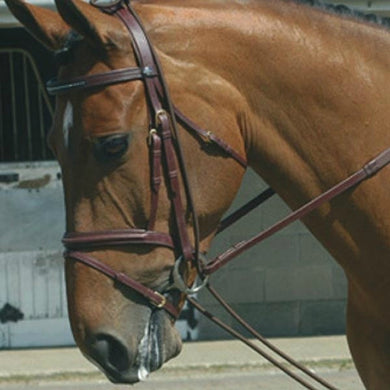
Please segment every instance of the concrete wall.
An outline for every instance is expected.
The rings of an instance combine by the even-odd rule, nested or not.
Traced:
[[[60,168],[54,163],[44,163],[26,167],[8,164],[0,165],[0,173],[18,172],[20,176],[18,183],[0,184],[0,311],[7,302],[24,314],[23,320],[16,322],[8,321],[0,325],[0,347],[15,347],[45,345],[68,345],[73,343],[68,324],[63,270],[62,249],[60,241],[64,228],[64,216],[61,181],[57,177]],[[340,333],[344,331],[346,284],[342,271],[327,253],[300,223],[295,224],[246,253],[212,276],[211,284],[257,329],[269,336],[285,336]],[[238,241],[250,237],[288,213],[288,209],[280,199],[276,197],[216,239],[209,258]],[[210,339],[228,337],[208,321],[197,316],[199,322],[195,330],[188,327],[184,320],[178,325],[184,338],[187,334],[193,339]],[[249,170],[239,195],[232,209],[258,193],[266,185]],[[226,320],[221,308],[203,291],[198,298],[211,310]]]

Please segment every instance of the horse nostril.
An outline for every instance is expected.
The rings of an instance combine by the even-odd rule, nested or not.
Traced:
[[[97,334],[96,337],[96,342],[94,343],[94,347],[97,359],[100,364],[105,367],[113,369],[119,372],[127,370],[131,364],[131,361],[127,347],[119,340],[115,337],[111,335],[107,334]]]

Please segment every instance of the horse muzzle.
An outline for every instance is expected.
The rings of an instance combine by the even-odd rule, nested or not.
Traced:
[[[167,361],[176,356],[180,353],[182,345],[181,339],[179,334],[166,313],[160,310],[151,310],[149,318],[143,325],[143,331],[140,324],[131,324],[141,329],[136,340],[126,340],[114,330],[107,329],[99,331],[90,337],[87,350],[89,352],[84,352],[87,358],[103,372],[111,382],[132,384],[146,379],[150,373],[158,369]],[[129,334],[138,334],[134,331]]]

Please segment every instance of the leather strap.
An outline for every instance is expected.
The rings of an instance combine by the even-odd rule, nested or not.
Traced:
[[[242,241],[236,244],[220,255],[216,257],[207,265],[203,269],[204,275],[210,275],[248,249],[259,243],[277,232],[287,226],[306,215],[326,202],[332,199],[363,181],[374,175],[380,170],[390,163],[390,147],[375,158],[365,165],[361,169],[316,198],[309,202],[290,214],[285,218],[270,227],[254,237],[246,241]]]
[[[169,107],[164,107],[163,102],[167,103],[166,89],[160,82],[160,77],[154,79],[148,78],[144,80],[150,116],[151,128],[156,130],[161,137],[162,149],[164,154],[167,172],[169,190],[174,213],[178,239],[181,251],[186,261],[192,261],[194,251],[187,230],[185,216],[186,214],[183,205],[179,178],[179,174],[185,170],[184,165],[180,169],[177,163],[176,156],[176,151],[173,145],[173,139],[172,128],[174,117],[169,114]],[[120,8],[116,14],[123,22],[127,28],[133,39],[133,44],[139,64],[143,68],[148,68],[158,70],[159,77],[162,74],[159,64],[157,63],[152,51],[151,46],[140,22],[131,8],[131,6]],[[158,90],[162,91],[163,95],[163,99],[160,98]]]
[[[164,233],[139,229],[119,229],[117,230],[112,230],[92,232],[77,232],[65,233],[62,240],[63,245],[69,250],[88,249],[105,246],[114,246],[135,245],[146,244],[166,247],[174,250],[174,244],[170,235]]]
[[[228,144],[223,140],[210,131],[206,131],[197,125],[187,117],[176,107],[174,107],[174,111],[177,118],[180,124],[186,128],[194,132],[207,142],[215,145],[225,152],[226,154],[234,159],[241,165],[245,168],[247,167],[247,160],[237,152]]]
[[[121,272],[117,272],[110,267],[90,256],[82,252],[75,251],[71,252],[67,251],[63,254],[65,258],[71,258],[88,266],[100,272],[114,280],[132,289],[137,292],[149,301],[151,304],[157,308],[166,310],[169,313],[176,319],[179,317],[179,312],[172,303],[167,300],[165,296],[160,293],[145,286]]]
[[[151,129],[149,137],[149,146],[151,150],[151,204],[149,220],[148,225],[148,229],[151,230],[153,229],[156,221],[157,215],[158,204],[159,196],[159,190],[162,182],[161,163],[162,163],[161,158],[162,151],[161,148],[161,140],[157,133],[156,129]]]
[[[193,250],[187,230],[186,223],[186,212],[183,206],[179,176],[179,170],[176,161],[175,152],[173,144],[172,134],[170,130],[170,119],[165,112],[160,117],[161,127],[160,125],[163,149],[165,155],[165,159],[169,189],[170,196],[174,211],[177,230],[177,232],[183,256],[186,261],[193,261]]]
[[[244,336],[239,332],[234,329],[232,325],[228,325],[215,316],[204,308],[195,298],[187,297],[187,300],[201,313],[210,320],[230,334],[241,341],[268,361],[307,389],[312,390],[318,390],[313,385],[286,366],[285,361],[290,364],[315,381],[322,386],[330,390],[336,390],[338,389],[314,373],[272,344],[238,315],[216,291],[215,289],[208,284],[206,287],[212,296],[216,299],[232,318],[242,326],[253,337],[265,346],[275,354],[281,357],[285,362],[280,362],[274,358],[274,356],[270,354],[253,341]]]
[[[223,231],[253,210],[257,207],[262,204],[274,195],[275,195],[275,191],[271,188],[268,188],[262,192],[257,196],[249,201],[237,210],[227,217],[223,219],[220,223],[218,227],[217,234],[221,233]]]
[[[156,66],[150,46],[145,34],[142,28],[128,4],[118,10],[115,14],[122,21],[129,32],[133,40],[133,46],[136,53],[136,57],[140,67],[143,68],[147,68],[156,71]],[[148,108],[149,106],[149,115],[151,122],[151,127],[155,129],[155,117],[157,112],[163,108],[153,83],[152,79],[145,79],[144,82],[146,89],[147,100],[149,101]]]
[[[137,67],[133,67],[129,68],[119,69],[87,76],[76,77],[65,81],[60,81],[56,78],[49,80],[46,84],[46,88],[49,94],[54,95],[66,93],[70,91],[85,89],[96,87],[102,87],[128,81],[142,80],[145,77],[154,77],[157,75],[151,70],[147,70],[146,72]]]

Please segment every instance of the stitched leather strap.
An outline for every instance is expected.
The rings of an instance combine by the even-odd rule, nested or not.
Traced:
[[[326,202],[332,199],[363,181],[374,175],[380,170],[390,163],[390,147],[368,163],[361,169],[316,198],[309,202],[290,214],[285,218],[270,227],[254,237],[246,241],[242,241],[236,244],[220,255],[215,258],[206,266],[202,269],[205,275],[210,275],[248,249],[259,243],[295,221],[303,217]]]
[[[160,309],[163,309],[172,315],[176,319],[178,318],[179,314],[178,310],[174,307],[172,303],[167,300],[165,296],[160,293],[145,286],[121,272],[117,272],[110,267],[90,256],[82,252],[74,251],[73,252],[67,251],[63,254],[65,258],[71,258],[88,266],[100,272],[114,280],[132,289],[137,292],[149,301],[154,306]]]
[[[46,84],[46,88],[49,94],[54,95],[66,93],[70,91],[85,89],[96,87],[102,87],[128,81],[140,80],[146,77],[154,77],[157,75],[152,70],[144,71],[137,67],[133,67],[129,68],[119,69],[87,76],[82,76],[66,80],[67,81],[60,81],[56,78],[49,80]]]
[[[180,124],[189,129],[195,132],[200,136],[207,142],[213,143],[226,153],[226,154],[234,159],[241,165],[245,168],[247,167],[247,160],[237,152],[228,144],[223,140],[215,135],[213,132],[207,131],[203,129],[197,125],[187,117],[176,107],[174,107],[175,114]]]
[[[81,249],[83,248],[88,249],[105,246],[112,246],[135,245],[146,244],[166,247],[174,250],[174,244],[170,235],[164,233],[139,229],[119,229],[117,230],[112,230],[92,232],[83,232],[65,233],[65,234],[62,240],[63,245],[69,250]]]
[[[181,193],[181,187],[179,179],[179,174],[186,168],[183,166],[179,168],[176,157],[176,151],[173,144],[172,123],[174,119],[172,115],[169,115],[169,106],[166,107],[162,104],[167,102],[166,90],[160,82],[159,77],[152,79],[147,77],[144,81],[146,94],[147,96],[151,124],[151,128],[156,129],[161,138],[167,171],[168,183],[175,221],[176,225],[179,244],[185,260],[192,261],[194,251],[187,230],[185,216],[186,216]],[[160,77],[161,75],[161,69],[155,59],[148,39],[139,21],[130,6],[127,6],[118,10],[116,14],[123,22],[127,28],[133,39],[133,44],[140,66],[157,70]],[[163,97],[162,100],[159,95],[158,90],[162,91]]]
[[[161,148],[161,141],[160,137],[155,129],[151,129],[149,137],[149,146],[151,150],[151,204],[149,220],[148,225],[148,229],[151,230],[153,229],[156,221],[157,215],[158,204],[159,196],[159,190],[162,182],[161,163],[162,163],[161,158],[162,151]]]

